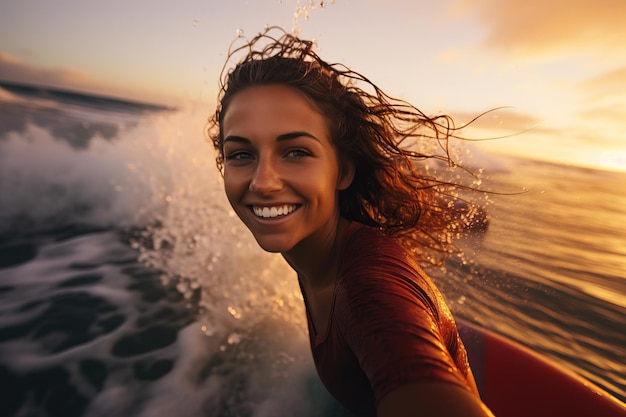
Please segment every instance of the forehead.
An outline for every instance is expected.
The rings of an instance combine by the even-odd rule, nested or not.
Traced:
[[[223,120],[223,127],[225,136],[229,130],[252,126],[267,125],[271,121],[273,125],[284,129],[290,126],[302,128],[306,127],[317,130],[322,129],[327,130],[327,123],[324,117],[305,94],[294,88],[282,85],[266,85],[249,87],[235,94],[232,98],[226,109]]]

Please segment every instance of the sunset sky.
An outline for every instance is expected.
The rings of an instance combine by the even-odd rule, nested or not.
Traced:
[[[317,39],[319,54],[328,61],[341,62],[367,76],[393,96],[408,100],[428,114],[448,113],[456,117],[459,124],[493,107],[508,106],[483,118],[471,136],[482,137],[527,132],[507,139],[488,142],[489,150],[589,166],[626,170],[626,0],[400,0],[326,1],[322,8],[319,1],[298,0],[135,0],[131,1],[43,0],[1,0],[0,5],[0,80],[30,83],[179,106],[191,103],[206,103],[209,114],[227,47],[240,28],[245,36],[252,36],[269,24],[300,30],[301,37]],[[298,7],[315,5],[308,15],[293,21]]]

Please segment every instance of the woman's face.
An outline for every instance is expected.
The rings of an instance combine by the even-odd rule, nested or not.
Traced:
[[[348,187],[352,179],[350,174],[342,174],[335,149],[331,142],[325,118],[313,108],[302,93],[295,89],[281,85],[248,87],[234,95],[226,111],[222,124],[224,137],[223,143],[225,192],[231,205],[244,224],[250,229],[260,246],[267,251],[285,253],[302,244],[309,245],[311,249],[335,234],[339,213],[337,192]]]

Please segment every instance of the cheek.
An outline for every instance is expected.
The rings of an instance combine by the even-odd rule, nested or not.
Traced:
[[[333,210],[338,200],[338,193],[336,189],[336,180],[333,178],[328,178],[326,182],[317,183],[315,188],[315,192],[319,205],[327,210]]]
[[[241,181],[237,181],[237,176],[229,175],[227,171],[225,171],[224,176],[224,190],[226,194],[228,199],[232,202],[237,199],[241,192],[242,184],[241,186]]]

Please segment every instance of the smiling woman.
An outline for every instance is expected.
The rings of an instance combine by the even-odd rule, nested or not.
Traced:
[[[295,249],[308,252],[317,247],[337,228],[338,212],[337,192],[347,187],[352,179],[350,172],[340,175],[337,157],[329,137],[326,121],[320,113],[314,110],[302,94],[292,88],[280,85],[271,85],[245,89],[232,99],[223,123],[224,137],[224,181],[226,193],[237,214],[251,231],[262,248],[271,252],[287,253]]]
[[[417,163],[427,159],[439,159],[454,165],[448,154],[430,155],[403,148],[403,140],[432,138],[443,147],[451,131],[448,118],[428,118],[411,105],[391,99],[365,78],[343,67],[327,64],[312,51],[312,43],[286,34],[277,40],[269,36],[270,28],[242,47],[246,57],[226,74],[218,108],[208,130],[218,152],[217,164],[223,171],[225,192],[232,207],[265,251],[280,253],[297,274],[307,313],[311,349],[319,376],[330,393],[348,409],[360,416],[441,416],[486,416],[491,414],[481,400],[455,322],[441,294],[416,261],[434,262],[432,253],[452,251],[452,231],[463,207],[453,195],[456,185],[424,175]],[[359,84],[374,90],[373,95],[360,88]]]

